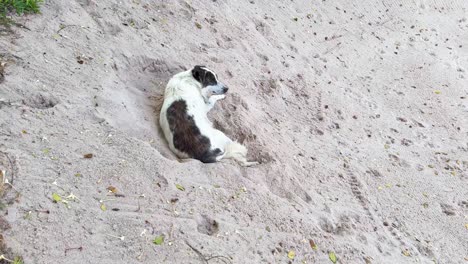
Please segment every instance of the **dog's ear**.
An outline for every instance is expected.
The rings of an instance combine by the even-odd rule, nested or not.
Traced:
[[[201,83],[202,83],[202,79],[204,75],[203,72],[204,74],[204,69],[201,68],[205,66],[197,65],[192,69],[192,75],[194,78],[195,79]]]

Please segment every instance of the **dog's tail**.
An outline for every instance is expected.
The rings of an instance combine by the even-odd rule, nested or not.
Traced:
[[[247,148],[241,144],[237,142],[234,141],[225,146],[225,151],[223,159],[224,158],[228,158],[233,159],[238,161],[244,166],[251,166],[256,165],[259,163],[257,162],[248,162],[247,159]]]

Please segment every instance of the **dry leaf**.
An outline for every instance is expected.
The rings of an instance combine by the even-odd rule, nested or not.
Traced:
[[[202,27],[202,25],[200,23],[196,22],[195,21],[195,26],[199,29],[203,28]]]
[[[318,247],[314,241],[313,240],[309,240],[309,243],[311,247],[313,250],[317,250],[318,248]]]
[[[408,250],[404,250],[403,252],[402,250],[402,254],[405,256],[409,257],[411,255],[409,251]]]
[[[87,153],[89,154],[84,154],[84,156],[82,156],[86,159],[90,159],[93,158],[93,154],[91,153]]]
[[[112,193],[117,193],[117,189],[115,187],[111,186],[110,186],[106,188],[108,189],[107,190]]]

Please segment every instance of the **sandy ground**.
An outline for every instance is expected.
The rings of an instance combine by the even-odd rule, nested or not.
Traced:
[[[0,59],[5,62],[4,79],[0,85],[0,166],[14,189],[8,187],[9,206],[2,209],[3,240],[10,249],[8,256],[22,256],[25,263],[331,263],[329,253],[333,252],[340,263],[468,263],[468,1],[346,1],[273,1],[269,0],[241,1],[112,1],[70,0],[45,2],[41,14],[17,18],[25,27],[2,28],[0,36]],[[179,163],[166,146],[157,124],[158,112],[165,83],[174,74],[196,64],[204,64],[216,70],[220,78],[231,87],[228,97],[216,106],[211,116],[216,126],[248,146],[252,158],[263,162],[258,167],[242,168],[232,161],[206,165],[196,161]],[[165,236],[162,245],[152,243],[158,236]]]

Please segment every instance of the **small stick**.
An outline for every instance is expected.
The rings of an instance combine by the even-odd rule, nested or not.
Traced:
[[[83,248],[81,245],[80,247],[66,248],[65,249],[65,255],[67,255],[67,252],[71,250],[79,250],[80,252],[84,249]]]
[[[190,244],[186,241],[185,242],[187,245],[188,246],[201,258],[204,263],[208,264],[208,261],[207,261],[205,256],[197,249]]]
[[[223,261],[223,262],[232,264],[232,262],[228,257],[217,255],[213,255],[209,257],[205,257],[201,252],[186,241],[184,242],[202,259],[204,263],[208,264],[210,260],[215,259],[222,259]]]
[[[227,260],[228,263],[232,263],[230,259],[229,258],[224,256],[220,256],[216,255],[217,256],[212,256],[208,258],[206,258],[206,260],[207,262],[211,260],[212,259],[222,259],[224,260],[222,261]]]

